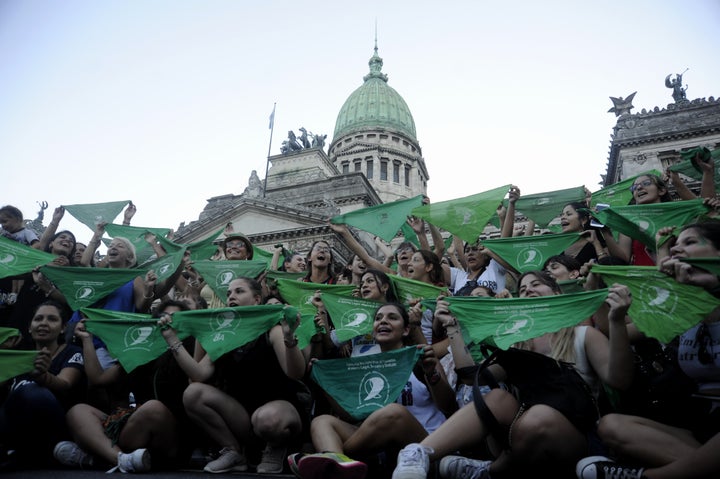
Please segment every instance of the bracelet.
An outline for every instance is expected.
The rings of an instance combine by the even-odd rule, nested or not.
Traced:
[[[146,299],[151,299],[155,297],[155,295],[154,291],[152,291],[150,296],[146,296],[143,292],[143,298]]]
[[[286,347],[286,348],[290,349],[295,348],[298,344],[298,338],[295,336],[292,341],[288,341],[287,339],[284,339],[284,343]]]
[[[183,347],[183,343],[181,341],[177,341],[175,344],[171,345],[170,345],[166,348],[174,353],[177,353],[180,348]]]

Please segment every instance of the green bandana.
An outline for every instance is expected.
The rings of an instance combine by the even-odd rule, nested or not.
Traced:
[[[167,344],[161,333],[157,323],[158,319],[145,314],[121,312],[90,308],[84,308],[80,311],[89,318],[84,322],[88,331],[101,339],[105,344],[110,354],[118,360],[126,372],[130,372],[137,367],[147,363],[158,357],[167,350]],[[182,331],[178,330],[178,336],[181,340],[188,336]]]
[[[199,272],[207,284],[221,301],[226,302],[228,287],[233,280],[239,277],[248,277],[255,278],[265,271],[267,266],[264,261],[250,260],[217,261],[205,260],[201,260],[193,262],[193,268]]]
[[[43,252],[4,237],[0,235],[0,278],[19,275],[32,271],[35,267],[47,264],[54,260],[55,256],[49,253]]]
[[[158,240],[167,251],[176,251],[182,247],[186,247],[191,253],[193,260],[204,260],[212,258],[218,251],[218,246],[214,242],[224,230],[224,226],[213,234],[202,240],[187,244],[177,244],[162,236],[157,237]]]
[[[424,282],[398,276],[399,275],[388,275],[391,283],[396,293],[397,298],[402,302],[408,303],[410,300],[418,298],[434,299],[441,295],[448,295],[448,289],[435,286]]]
[[[89,227],[92,231],[96,231],[96,225],[102,222],[111,223],[130,202],[130,200],[125,201],[109,202],[104,203],[88,204],[64,205],[65,210],[81,223]]]
[[[423,195],[419,195],[412,198],[360,209],[333,217],[330,221],[333,224],[346,224],[354,227],[374,234],[387,242],[391,242],[405,222],[408,216],[410,216],[413,209],[422,205]]]
[[[639,241],[652,250],[656,250],[655,235],[660,228],[668,226],[681,226],[693,222],[695,218],[708,211],[708,207],[704,205],[702,198],[693,200],[668,202],[643,205],[634,205],[615,207],[611,207],[601,211],[590,213],[602,223],[613,230],[624,234]]]
[[[703,173],[700,167],[694,159],[694,155],[687,155],[688,159],[681,151],[681,156],[686,159],[670,167],[670,170],[684,175],[691,178],[699,181],[702,180]],[[720,160],[720,149],[716,149],[710,152],[710,156],[715,159],[714,182],[716,189],[720,189],[720,168],[719,164]]]
[[[413,244],[416,248],[420,249],[420,244],[417,235],[411,226],[406,222],[401,226],[400,230],[404,238],[404,241],[407,241]]]
[[[421,218],[438,227],[446,230],[468,242],[473,243],[483,232],[490,219],[494,214],[511,185],[506,185],[488,191],[458,199],[420,206],[412,210],[412,215]]]
[[[296,311],[292,308],[286,308],[282,305],[259,305],[255,306],[247,306],[177,312],[173,314],[173,324],[178,330],[196,338],[213,361],[227,353],[241,347],[249,342],[254,340],[280,322],[287,311],[289,323],[294,323]]]
[[[0,344],[4,343],[4,342],[13,337],[21,336],[20,335],[20,333],[18,329],[14,328],[0,327]]]
[[[333,322],[338,340],[342,342],[349,340],[357,336],[364,335],[372,333],[375,312],[383,303],[351,297],[343,296],[327,292],[322,294],[322,301],[330,316]]]
[[[542,269],[545,262],[551,256],[562,254],[564,250],[579,239],[580,233],[569,233],[565,234],[551,234],[535,236],[523,236],[484,240],[480,243],[497,255],[521,273],[529,271]]]
[[[634,196],[630,188],[638,177],[651,174],[658,176],[662,176],[661,172],[654,170],[650,171],[634,176],[622,181],[613,184],[592,193],[591,200],[591,207],[594,208],[598,203],[603,204],[607,204],[611,206],[627,206]]]
[[[688,263],[695,267],[703,269],[720,277],[720,258],[716,257],[712,257],[710,258],[680,258],[679,257],[680,261]]]
[[[517,212],[521,212],[536,223],[537,227],[544,228],[554,219],[559,216],[564,206],[572,202],[581,202],[585,200],[585,190],[583,186],[578,187],[535,194],[523,196],[517,200],[515,207]]]
[[[123,285],[139,276],[144,276],[147,271],[138,269],[112,268],[93,268],[71,267],[43,266],[40,271],[50,279],[65,297],[71,308],[75,310],[92,305],[116,290]]]
[[[299,347],[303,348],[309,344],[311,337],[317,333],[314,322],[314,317],[318,310],[312,305],[311,300],[314,295],[315,291],[320,290],[323,294],[329,292],[333,293],[340,296],[352,297],[352,293],[356,286],[352,285],[329,285],[298,281],[286,279],[278,279],[277,282],[278,289],[284,301],[298,309],[302,317],[301,326],[295,331],[299,341]]]
[[[119,237],[123,237],[127,239],[135,246],[138,266],[144,263],[151,257],[156,254],[151,245],[145,239],[146,233],[151,233],[158,237],[162,237],[167,235],[170,229],[166,228],[153,228],[111,224],[105,225],[105,230],[111,238]]]
[[[451,313],[458,319],[466,342],[479,342],[490,341],[502,349],[506,349],[513,344],[541,336],[547,333],[554,332],[566,327],[574,326],[591,316],[604,302],[608,293],[607,289],[593,291],[529,298],[500,299],[481,297],[447,297]],[[434,303],[423,301],[424,305],[434,308]]]
[[[180,266],[182,262],[185,253],[185,249],[183,248],[176,252],[168,254],[145,264],[144,269],[149,270],[153,270],[157,276],[157,283],[164,281],[174,274]]]
[[[376,410],[396,401],[409,380],[413,368],[422,353],[415,345],[398,350],[376,354],[343,359],[321,360],[314,362],[311,371],[311,378],[341,406],[349,415],[358,420],[364,419]]]
[[[592,272],[601,276],[606,284],[620,283],[628,287],[633,295],[633,301],[628,313],[633,322],[641,332],[662,342],[669,342],[676,336],[686,331],[702,320],[716,307],[720,305],[720,301],[700,287],[678,283],[672,278],[660,272],[654,267],[630,266],[607,266],[593,265]]]
[[[0,349],[0,383],[19,375],[31,372],[34,368],[34,362],[38,352],[34,350],[30,351],[18,350]]]

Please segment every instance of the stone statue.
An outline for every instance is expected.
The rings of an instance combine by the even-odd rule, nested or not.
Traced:
[[[248,185],[244,191],[243,195],[249,197],[261,197],[263,192],[263,186],[257,174],[256,170],[252,170]]]
[[[327,134],[322,134],[324,135],[313,135],[312,147],[324,148],[326,137],[327,139]]]
[[[33,220],[39,223],[43,223],[42,222],[44,218],[44,211],[48,208],[48,204],[45,200],[41,202],[37,202],[40,207],[40,211],[38,211],[37,219]]]
[[[298,142],[295,133],[291,130],[288,132],[288,136],[287,145],[290,151],[298,151],[302,149],[302,145]]]
[[[618,117],[629,112],[633,108],[632,101],[637,92],[634,92],[626,98],[621,97],[617,98],[613,97],[609,97],[612,101],[614,106],[607,112],[614,112],[617,118]]]
[[[676,74],[676,77],[671,79],[672,74],[667,75],[665,82],[665,86],[668,88],[672,88],[673,90],[672,96],[676,103],[681,103],[687,101],[686,94],[687,86],[683,87],[682,82],[682,78],[684,74],[688,69],[686,69],[682,74]]]
[[[301,142],[303,148],[310,148],[310,143],[307,130],[303,127],[299,127],[301,128],[299,129],[302,133],[300,137],[299,136],[300,144]]]

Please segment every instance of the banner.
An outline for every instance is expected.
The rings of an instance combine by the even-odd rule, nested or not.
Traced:
[[[601,276],[606,284],[620,283],[628,287],[633,295],[633,300],[628,314],[639,330],[647,335],[665,343],[670,341],[676,336],[688,330],[702,320],[716,307],[720,304],[720,299],[716,298],[700,287],[678,283],[672,278],[660,272],[654,267],[630,266],[607,266],[593,265],[592,272]]]
[[[651,170],[641,174],[633,176],[622,181],[613,184],[592,193],[590,207],[594,208],[598,203],[613,206],[627,206],[634,196],[630,189],[636,179],[640,176],[652,174],[662,178],[662,173],[657,170]]]
[[[538,227],[543,228],[547,227],[552,220],[559,217],[565,205],[572,202],[584,202],[586,195],[584,186],[580,186],[572,188],[528,195],[524,195],[517,200],[515,207],[516,211],[524,214],[530,219],[534,221]]]
[[[233,280],[239,277],[246,277],[255,278],[267,269],[267,265],[264,261],[250,260],[225,260],[221,261],[199,260],[192,263],[193,268],[199,272],[208,286],[212,289],[216,296],[226,303],[228,287]]]
[[[483,297],[450,297],[446,298],[450,305],[450,311],[457,319],[462,329],[462,333],[466,343],[490,341],[504,350],[516,343],[531,339],[575,325],[588,318],[603,304],[607,296],[608,290],[602,289],[593,291],[528,298],[499,299]],[[423,301],[423,305],[434,308],[436,303]]]
[[[481,244],[497,255],[521,273],[534,270],[542,270],[545,262],[549,257],[561,254],[580,238],[580,233],[568,233],[564,234],[549,234],[534,236],[523,236],[482,240]]]
[[[73,267],[43,266],[40,270],[57,288],[65,297],[70,307],[74,310],[90,306],[108,295],[123,285],[139,276],[144,277],[147,270],[118,268],[95,268]]]
[[[457,199],[420,206],[412,210],[412,215],[423,219],[439,228],[444,229],[470,243],[474,243],[483,232],[486,226],[507,193],[511,185],[506,185],[488,191]]]
[[[87,331],[101,339],[105,344],[111,355],[118,360],[126,372],[130,372],[137,367],[147,363],[158,357],[167,350],[167,343],[163,337],[157,324],[158,319],[146,314],[130,313],[91,308],[82,308],[81,312],[88,318],[85,323]],[[184,339],[189,335],[178,329],[177,334],[179,339]]]
[[[215,361],[223,355],[240,347],[254,340],[280,322],[287,313],[288,324],[294,324],[297,312],[296,308],[287,308],[282,305],[258,305],[256,306],[247,306],[177,312],[173,314],[173,326],[186,335],[195,337],[200,343],[212,360]]]
[[[590,211],[591,215],[615,232],[619,232],[639,241],[652,250],[656,249],[655,235],[660,228],[668,226],[681,226],[694,222],[697,217],[707,212],[709,208],[703,204],[703,199],[694,199],[692,200],[667,202],[642,205],[633,205],[607,208],[601,211]]]
[[[55,259],[55,255],[41,251],[4,237],[0,235],[0,278],[19,275],[27,273],[31,271],[36,267],[48,264]]]
[[[391,242],[406,221],[407,217],[411,215],[414,208],[422,206],[423,195],[419,195],[412,198],[392,202],[364,208],[347,213],[335,216],[329,221],[333,224],[345,224],[373,234],[381,238],[387,242]]]
[[[352,297],[343,296],[327,292],[322,294],[322,301],[334,325],[337,338],[340,342],[344,342],[361,335],[371,334],[373,330],[374,316],[377,310],[383,303]]]
[[[342,296],[352,297],[352,293],[356,286],[352,285],[329,285],[285,279],[277,279],[277,286],[280,294],[285,302],[297,308],[301,314],[302,318],[301,326],[295,331],[299,341],[299,347],[303,348],[309,344],[311,338],[316,332],[314,321],[314,317],[317,311],[311,300],[316,291],[320,290],[323,294],[329,292]]]
[[[349,415],[358,420],[364,419],[373,412],[397,400],[411,375],[413,368],[421,355],[421,351],[413,345],[402,349],[376,354],[343,359],[319,360],[313,363],[311,371],[311,378],[343,408]]]
[[[34,368],[34,362],[37,355],[38,351],[34,350],[22,350],[0,349],[0,383],[7,380],[20,375],[32,372]]]
[[[411,300],[419,298],[431,299],[435,299],[441,294],[445,295],[449,294],[446,287],[439,287],[423,282],[407,278],[401,277],[397,275],[388,275],[389,279],[399,301],[407,303]]]
[[[81,223],[89,227],[94,232],[98,223],[102,222],[111,223],[123,210],[130,202],[130,200],[102,203],[88,204],[64,205],[65,210]]]

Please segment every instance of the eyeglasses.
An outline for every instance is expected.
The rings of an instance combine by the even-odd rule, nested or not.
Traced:
[[[703,323],[700,326],[697,331],[695,341],[698,346],[698,352],[697,354],[699,362],[704,365],[711,364],[714,362],[714,354],[712,348],[712,338],[708,329],[707,325]]]
[[[644,189],[654,184],[652,180],[646,179],[648,180],[643,180],[642,182],[634,184],[630,187],[630,191],[632,192],[636,191],[641,185]]]
[[[229,241],[231,242],[227,242],[225,246],[226,249],[229,248],[233,247],[240,248],[246,247],[246,244],[244,242],[240,241]]]
[[[332,250],[328,247],[319,246],[315,246],[313,249],[314,251],[319,252],[329,252]]]

